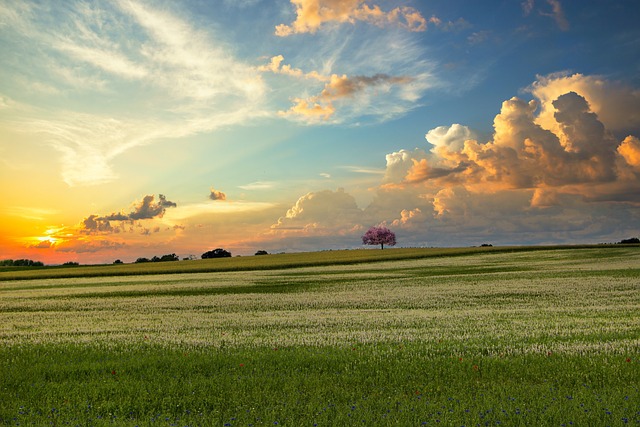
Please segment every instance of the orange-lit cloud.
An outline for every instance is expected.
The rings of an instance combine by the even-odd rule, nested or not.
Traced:
[[[618,153],[623,157],[627,164],[633,167],[636,171],[640,172],[640,139],[634,136],[628,136],[617,148]]]
[[[544,128],[556,133],[558,132],[558,124],[554,117],[555,109],[552,102],[560,96],[572,91],[577,93],[584,97],[590,106],[591,111],[595,113],[608,130],[618,132],[628,132],[632,129],[637,129],[640,122],[640,90],[619,82],[613,81],[597,76],[589,76],[577,73],[569,74],[564,72],[551,74],[546,76],[538,76],[537,80],[527,89],[538,101],[540,109],[535,121]]]
[[[327,23],[354,23],[358,21],[367,22],[379,26],[386,26],[390,25],[404,28],[410,31],[425,31],[427,27],[427,21],[420,12],[411,7],[404,6],[395,8],[387,13],[378,6],[365,4],[365,0],[290,0],[296,9],[296,19],[291,25],[281,24],[276,27],[275,34],[282,37],[302,33],[314,33],[322,26]],[[439,19],[432,17],[429,22],[440,23]]]
[[[345,75],[324,75],[314,70],[306,73],[302,70],[283,63],[284,58],[281,54],[271,58],[269,63],[258,67],[259,71],[285,75],[301,79],[308,79],[323,82],[324,86],[319,95],[303,98],[299,97],[293,98],[293,105],[289,110],[278,112],[282,116],[299,117],[313,122],[319,119],[328,121],[336,112],[335,102],[347,98],[351,98],[367,96],[368,92],[384,93],[389,91],[392,85],[398,86],[407,85],[414,82],[415,78],[404,76],[392,76],[381,73],[370,76],[359,76],[349,77]],[[411,99],[411,94],[406,96]]]
[[[211,188],[210,191],[209,199],[216,201],[223,201],[227,199],[226,194],[220,191]]]
[[[623,100],[622,105],[634,105],[636,92],[629,90],[627,96],[621,90],[603,91],[602,87],[619,87],[605,80],[582,76],[553,75],[541,78],[529,88],[539,99],[527,101],[514,97],[504,102],[500,112],[494,119],[494,133],[490,141],[480,142],[474,132],[462,125],[442,126],[427,132],[426,139],[431,145],[430,149],[401,150],[387,155],[387,167],[383,184],[378,191],[378,196],[367,210],[374,210],[387,217],[397,211],[393,225],[404,228],[423,226],[436,219],[440,227],[450,222],[465,222],[470,229],[492,228],[488,218],[514,223],[513,230],[536,229],[549,221],[560,221],[562,216],[576,224],[594,224],[599,220],[593,217],[608,209],[607,202],[640,205],[640,141],[637,136],[629,135],[620,140],[601,120],[586,96],[596,101],[600,112],[605,104],[615,111],[622,110],[616,101]],[[633,108],[621,117],[611,119],[616,129],[640,129],[640,118],[636,118],[639,108]],[[531,210],[545,210],[545,214],[534,220],[526,213]],[[561,87],[576,89],[562,93]],[[498,206],[501,214],[494,212]]]
[[[281,115],[288,116],[301,116],[307,119],[321,118],[327,120],[332,117],[336,110],[334,106],[334,102],[347,98],[353,98],[359,96],[366,96],[367,92],[377,90],[383,92],[388,91],[392,85],[403,85],[411,83],[413,79],[409,77],[401,77],[391,76],[384,74],[377,74],[373,76],[359,76],[349,77],[345,75],[340,76],[333,74],[325,85],[320,94],[306,99],[298,98],[294,98],[294,105],[287,112],[280,112]]]
[[[269,63],[258,67],[258,71],[266,72],[268,71],[277,74],[281,74],[301,78],[313,79],[321,81],[326,81],[330,80],[330,77],[324,76],[316,71],[312,71],[307,73],[298,68],[294,68],[288,64],[283,64],[284,59],[283,55],[272,56]]]

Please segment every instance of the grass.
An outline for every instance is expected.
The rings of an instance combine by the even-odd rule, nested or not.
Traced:
[[[458,254],[327,265],[242,270],[204,273],[7,280],[0,282],[0,425],[256,425],[556,425],[640,425],[640,249],[633,247],[584,248],[480,252],[463,257]]]
[[[109,265],[63,266],[29,267],[0,267],[0,281],[6,280],[88,277],[94,277],[189,273],[270,270],[304,267],[347,265],[384,261],[418,259],[447,256],[463,256],[481,253],[530,251],[550,249],[544,246],[528,246],[518,247],[511,246],[507,247],[432,248],[402,248],[382,250],[369,249],[277,254],[262,256],[239,257],[171,262],[157,262]],[[552,249],[603,248],[603,245],[582,245],[580,246],[557,246]]]

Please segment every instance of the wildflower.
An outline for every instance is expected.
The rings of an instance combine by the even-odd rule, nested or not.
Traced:
[[[478,365],[473,365],[472,368],[474,371],[478,371],[479,369]]]
[[[241,364],[240,362],[239,367],[244,367],[245,366],[242,362]]]
[[[111,374],[115,376],[116,374],[116,370],[112,370],[111,373]]]
[[[631,362],[631,358],[626,358],[626,362],[629,363]]]

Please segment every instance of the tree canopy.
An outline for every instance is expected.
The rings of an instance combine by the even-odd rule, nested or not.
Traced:
[[[231,253],[221,248],[219,248],[203,253],[201,257],[202,259],[215,258],[231,257]]]
[[[380,245],[382,250],[384,249],[384,245],[393,246],[396,244],[396,237],[394,233],[386,227],[382,226],[373,226],[368,229],[366,233],[362,236],[362,240],[363,244],[370,245]]]

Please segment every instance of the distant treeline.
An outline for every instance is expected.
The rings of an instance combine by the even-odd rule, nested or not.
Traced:
[[[35,261],[27,259],[20,259],[16,260],[6,259],[8,260],[4,260],[0,261],[0,266],[19,266],[36,267],[40,267],[45,265],[43,263],[39,261]]]
[[[162,257],[154,256],[150,259],[142,257],[137,259],[134,263],[158,262],[177,261],[179,261],[179,257],[174,253],[170,254],[160,256]]]
[[[640,239],[635,237],[634,238],[624,239],[617,243],[622,244],[640,244]]]

